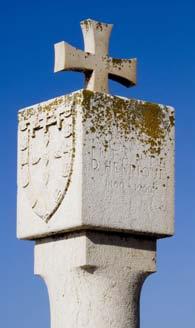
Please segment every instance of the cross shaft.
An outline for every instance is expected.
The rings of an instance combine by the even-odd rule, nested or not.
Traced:
[[[85,75],[85,88],[88,90],[106,93],[108,93],[108,78],[119,82],[128,87],[136,84],[136,59],[115,59],[108,56],[109,37],[112,29],[112,25],[97,22],[89,19],[81,22],[81,26],[84,40],[84,51],[78,49],[63,41],[55,44],[55,66],[54,71],[56,72],[69,70],[83,72]]]

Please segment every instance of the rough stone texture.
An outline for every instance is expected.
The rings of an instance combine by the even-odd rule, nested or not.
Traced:
[[[153,235],[159,237],[173,234],[173,214],[174,194],[173,189],[174,167],[174,110],[169,107],[136,100],[110,96],[105,94],[82,90],[72,94],[54,99],[25,109],[19,112],[18,148],[18,216],[17,233],[19,238],[34,239],[64,231],[84,229],[95,229],[123,231],[139,234]]]
[[[85,48],[85,52],[73,47],[64,41],[55,44],[55,66],[54,71],[56,72],[68,70],[83,72],[85,75],[85,88],[88,90],[108,93],[108,78],[119,82],[128,87],[136,84],[136,59],[116,59],[108,56],[109,39],[112,28],[112,25],[98,22],[90,19],[81,22],[81,26],[83,34]]]
[[[155,261],[156,251],[155,253],[156,242],[151,240],[143,239],[136,239],[125,235],[109,234],[97,232],[85,232],[78,234],[72,234],[59,238],[48,238],[36,242],[35,251],[35,274],[40,275],[44,280],[47,286],[50,300],[51,324],[51,328],[90,328],[94,327],[101,328],[139,328],[139,305],[140,291],[145,278],[150,274],[154,272],[156,268]]]

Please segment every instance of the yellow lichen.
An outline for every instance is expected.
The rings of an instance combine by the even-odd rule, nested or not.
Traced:
[[[132,137],[132,131],[136,132],[137,139],[148,145],[148,150],[153,158],[157,153],[159,156],[165,141],[165,137],[174,123],[174,117],[172,112],[169,116],[165,115],[165,111],[166,107],[163,108],[159,105],[135,100],[128,100],[117,97],[112,97],[108,95],[99,93],[94,94],[93,92],[84,90],[82,103],[83,111],[83,121],[90,121],[90,132],[94,133],[102,139],[105,147],[108,134],[112,134],[114,125],[116,127],[121,136],[122,136],[127,140]],[[168,116],[169,122],[167,119]]]
[[[113,97],[109,95],[101,93],[96,93],[87,90],[83,90],[67,96],[63,96],[41,104],[39,106],[31,107],[19,113],[19,121],[29,118],[36,113],[42,112],[53,113],[59,105],[63,104],[68,107],[75,107],[80,104],[83,114],[83,123],[87,122],[89,127],[85,134],[95,134],[97,138],[101,139],[105,150],[108,148],[108,140],[112,135],[114,129],[117,129],[119,135],[126,140],[138,140],[142,143],[147,145],[145,152],[149,152],[151,157],[153,157],[160,154],[166,138],[174,124],[174,113],[170,111],[167,107],[163,107],[159,105],[141,101],[124,99],[119,97]]]

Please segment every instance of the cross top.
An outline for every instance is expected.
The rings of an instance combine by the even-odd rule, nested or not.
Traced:
[[[113,25],[98,22],[88,19],[80,23],[84,40],[84,51],[75,48],[63,41],[55,44],[55,66],[54,71],[56,72],[69,70],[83,72],[85,75],[85,88],[88,90],[106,93],[108,93],[108,78],[119,82],[128,87],[136,84],[136,59],[115,59],[108,56],[109,39],[112,28]]]

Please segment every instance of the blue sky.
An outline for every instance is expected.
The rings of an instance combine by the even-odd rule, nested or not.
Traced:
[[[0,96],[1,112],[0,147],[1,151],[0,172],[0,203],[1,209],[0,232],[0,327],[9,328],[13,327],[20,328],[49,327],[49,305],[46,287],[42,281],[33,275],[33,242],[16,240],[16,151],[17,115],[18,109],[82,88],[83,84],[82,74],[76,73],[53,74],[54,55],[53,44],[59,41],[64,40],[80,48],[84,47],[79,23],[82,19],[89,18],[114,24],[110,46],[110,54],[115,57],[138,57],[138,83],[136,87],[128,89],[113,82],[109,85],[113,94],[167,104],[176,108],[176,236],[158,242],[157,264],[158,272],[147,279],[142,290],[141,305],[141,328],[195,327],[195,237],[195,219],[194,214],[195,194],[194,190],[195,176],[195,63],[195,6],[194,1],[185,0],[177,1],[160,1],[156,0],[138,1],[125,0],[71,1],[64,0],[46,1],[18,1],[2,1],[0,13],[0,42],[1,46],[0,57]]]

